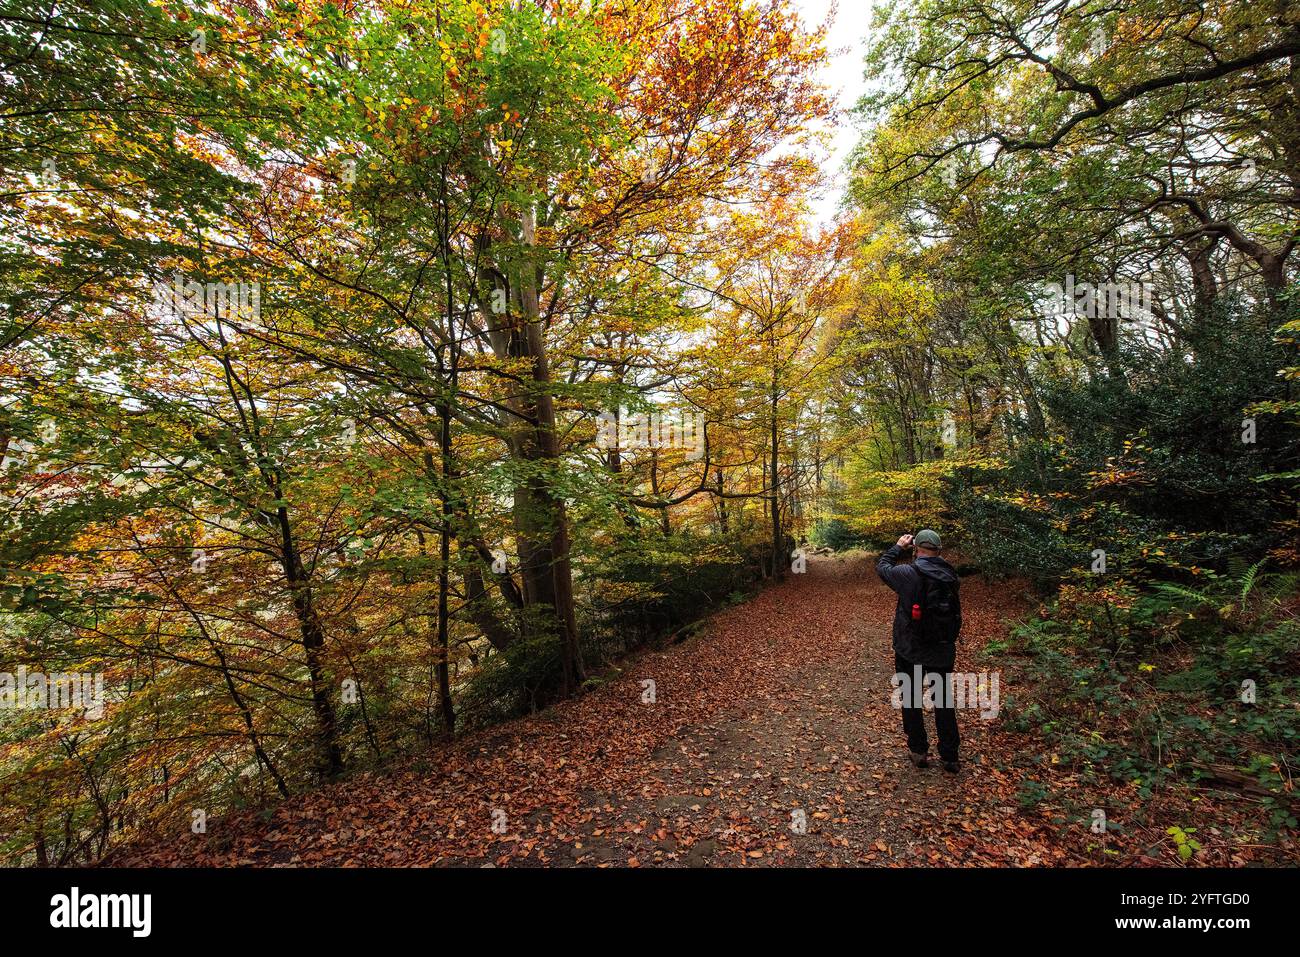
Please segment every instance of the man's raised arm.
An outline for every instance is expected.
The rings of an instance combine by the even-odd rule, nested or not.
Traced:
[[[877,562],[876,570],[881,579],[894,591],[899,591],[901,569],[896,568],[897,563],[905,551],[911,549],[913,536],[908,533],[899,538],[897,543],[886,550]]]

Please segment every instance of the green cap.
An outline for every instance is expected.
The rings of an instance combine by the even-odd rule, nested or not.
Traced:
[[[930,529],[924,529],[915,534],[913,541],[914,545],[932,548],[937,550],[941,548],[941,543],[940,536],[934,531]]]

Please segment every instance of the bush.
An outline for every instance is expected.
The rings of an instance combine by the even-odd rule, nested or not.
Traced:
[[[759,536],[734,535],[723,538],[682,532],[667,536],[656,533],[623,538],[591,556],[577,580],[579,624],[583,642],[583,657],[589,673],[597,673],[625,654],[670,635],[748,592],[761,576],[762,562],[771,546]],[[462,727],[484,726],[538,709],[554,701],[559,693],[562,662],[558,637],[543,636],[514,642],[504,653],[490,654],[460,694]]]
[[[671,633],[713,611],[734,593],[748,591],[761,576],[764,561],[769,558],[770,545],[763,536],[738,534],[722,537],[680,532],[670,536],[653,535],[627,539],[601,555],[590,573],[590,586],[584,589],[584,633],[595,661],[607,661],[627,651]]]
[[[1140,582],[1165,579],[1187,582],[1204,566],[1222,570],[1229,558],[1273,550],[1278,556],[1294,554],[1296,502],[1294,474],[1300,461],[1300,432],[1283,419],[1288,384],[1279,375],[1292,350],[1271,334],[1272,316],[1228,307],[1198,324],[1192,356],[1128,344],[1109,372],[1046,382],[1042,396],[1053,434],[1045,440],[1024,440],[1003,461],[960,466],[944,478],[944,501],[966,530],[967,552],[984,567],[1052,582],[1090,568],[1095,549],[1105,550],[1107,569]],[[1243,418],[1255,415],[1255,442],[1242,442]]]
[[[1275,805],[1274,826],[1295,826],[1287,792],[1290,782],[1285,758],[1300,745],[1300,711],[1293,706],[1300,695],[1300,623],[1289,609],[1288,598],[1294,594],[1295,576],[1263,574],[1258,564],[1227,577],[1210,574],[1200,588],[1168,585],[1143,591],[1123,581],[1092,589],[1066,587],[1043,615],[1015,629],[1006,648],[1024,654],[1030,694],[1009,707],[1008,724],[1016,730],[1038,729],[1064,763],[1072,765],[1085,779],[1105,774],[1135,784],[1144,796],[1165,779],[1212,779],[1250,788]]]
[[[839,518],[833,518],[828,520],[820,521],[811,530],[809,538],[815,546],[828,548],[834,551],[844,551],[867,547],[871,544],[865,536],[855,533],[845,521]]]

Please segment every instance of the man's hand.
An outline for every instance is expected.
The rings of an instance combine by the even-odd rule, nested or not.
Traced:
[[[905,550],[911,550],[914,536],[911,534],[904,534],[897,540],[897,546]]]

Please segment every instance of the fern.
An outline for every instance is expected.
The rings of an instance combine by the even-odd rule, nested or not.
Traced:
[[[1237,601],[1226,608],[1244,608],[1248,598],[1257,591],[1268,593],[1272,585],[1279,584],[1273,580],[1281,578],[1284,592],[1287,585],[1294,583],[1291,576],[1273,576],[1260,572],[1268,559],[1263,559],[1248,567],[1240,561],[1233,570],[1232,576],[1221,584],[1231,589]],[[1218,607],[1224,596],[1223,591],[1212,582],[1204,590],[1168,582],[1161,582],[1151,586],[1155,595],[1174,606],[1205,606]],[[1270,599],[1275,605],[1277,601],[1276,595]]]
[[[1260,568],[1266,563],[1267,559],[1262,559],[1250,567],[1242,576],[1241,581],[1240,600],[1244,604],[1255,585]]]
[[[1215,599],[1207,593],[1188,587],[1172,583],[1156,583],[1154,587],[1155,591],[1170,598],[1187,600],[1200,605],[1216,605]]]

